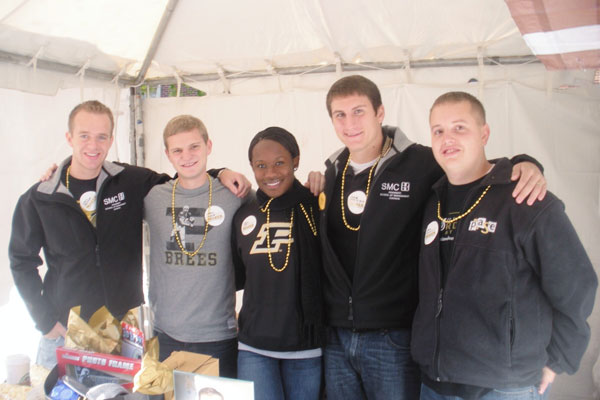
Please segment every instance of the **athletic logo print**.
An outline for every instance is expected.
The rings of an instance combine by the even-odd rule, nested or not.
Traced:
[[[283,251],[281,247],[288,245],[289,228],[290,224],[287,222],[271,222],[269,235],[270,237],[270,244],[271,248],[269,249],[266,244],[267,240],[267,224],[262,225],[250,250],[249,254],[258,254],[271,252],[272,253]],[[290,242],[293,243],[293,237]]]

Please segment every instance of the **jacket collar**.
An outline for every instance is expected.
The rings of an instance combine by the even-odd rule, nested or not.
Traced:
[[[70,195],[70,193],[61,181],[62,172],[66,166],[70,165],[72,156],[69,156],[62,162],[50,178],[50,179],[41,183],[36,190],[41,193],[50,194],[56,192]],[[124,167],[109,161],[104,161],[102,168],[98,177],[97,186],[98,189],[103,181],[110,176],[115,176],[125,169]]]
[[[494,166],[490,172],[483,179],[478,186],[479,187],[491,185],[510,184],[511,182],[512,168],[513,166],[510,160],[506,158],[502,158],[495,160]],[[437,192],[445,187],[448,183],[447,175],[445,175],[437,181],[432,187]]]
[[[379,170],[380,166],[384,164],[386,160],[387,160],[395,155],[400,153],[413,144],[400,128],[386,125],[382,126],[383,138],[391,138],[392,142],[390,149],[384,155],[381,159],[376,169],[375,173]],[[342,147],[335,152],[326,161],[326,165],[332,164],[337,167],[340,162],[348,158],[349,151],[346,147]]]

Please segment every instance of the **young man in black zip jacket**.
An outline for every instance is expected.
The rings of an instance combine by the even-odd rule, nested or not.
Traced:
[[[422,400],[478,399],[513,399],[521,392],[529,399],[546,398],[549,386],[557,373],[576,371],[589,341],[590,329],[586,322],[594,303],[597,280],[593,267],[577,235],[565,213],[563,203],[551,193],[531,207],[518,206],[509,200],[515,184],[510,180],[511,164],[504,158],[492,165],[486,158],[484,148],[490,134],[482,104],[472,95],[462,92],[450,92],[437,98],[430,112],[430,119],[433,155],[446,174],[434,186],[435,193],[427,203],[423,223],[419,269],[419,302],[413,326],[412,354],[423,372]]]
[[[419,397],[420,381],[419,372],[410,355],[410,330],[417,301],[417,264],[420,228],[424,203],[429,196],[431,185],[443,174],[428,148],[411,142],[400,129],[381,125],[384,118],[384,109],[378,87],[368,79],[358,75],[341,78],[331,87],[327,96],[327,108],[337,134],[345,147],[326,160],[325,189],[318,200],[322,213],[320,225],[324,263],[324,296],[327,322],[329,326],[324,354],[326,387],[328,399],[414,399]],[[536,181],[543,178],[535,166],[521,174],[524,179],[517,191],[519,203],[531,193],[530,201],[543,196],[544,184],[536,185]],[[520,176],[521,164],[516,167],[514,179]],[[317,186],[311,176],[311,187],[314,193]],[[533,169],[537,172],[532,180]]]
[[[57,172],[47,181],[36,184],[20,197],[14,212],[9,250],[10,267],[15,284],[24,301],[37,328],[43,334],[38,351],[37,363],[50,368],[56,363],[55,348],[63,344],[70,307],[81,305],[81,315],[85,320],[103,304],[119,319],[125,312],[143,303],[142,280],[142,222],[144,197],[153,186],[171,179],[167,174],[158,174],[148,169],[105,161],[113,139],[113,115],[109,108],[97,101],[87,101],[75,107],[70,113],[66,138],[74,153],[62,163]],[[38,253],[43,249],[48,270],[42,280],[38,270],[43,261]]]

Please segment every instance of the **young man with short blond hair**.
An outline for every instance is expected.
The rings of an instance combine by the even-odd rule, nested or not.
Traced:
[[[144,202],[144,218],[148,224],[150,233],[149,299],[155,314],[155,329],[160,343],[160,359],[164,360],[174,351],[188,351],[206,354],[219,359],[220,376],[235,378],[237,371],[237,323],[235,315],[235,278],[230,244],[232,218],[243,202],[218,181],[207,174],[207,159],[212,150],[212,144],[205,126],[200,119],[190,115],[179,115],[170,120],[163,131],[165,154],[177,172],[177,178],[156,186],[147,195]]]
[[[110,109],[98,101],[87,101],[74,108],[69,117],[69,130],[65,136],[73,151],[73,155],[62,162],[57,171],[48,181],[35,184],[19,200],[14,213],[9,249],[10,265],[15,283],[38,329],[42,334],[37,363],[50,368],[56,363],[55,348],[63,344],[70,307],[81,305],[81,317],[87,319],[104,304],[117,318],[143,302],[142,283],[142,210],[143,198],[154,185],[168,179],[168,175],[161,175],[147,169],[105,161],[113,139],[113,118]],[[47,270],[43,280],[37,271],[43,260],[38,256],[43,248]]]

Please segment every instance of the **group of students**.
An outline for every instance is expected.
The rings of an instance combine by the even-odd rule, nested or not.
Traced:
[[[186,115],[174,117],[164,129],[165,153],[177,172],[176,179],[142,168],[104,161],[113,139],[111,110],[96,101],[82,103],[70,114],[67,138],[74,152],[48,181],[36,184],[20,198],[15,211],[9,253],[14,281],[41,333],[39,362],[44,363],[44,351],[61,344],[69,308],[81,304],[84,318],[105,304],[117,317],[142,302],[141,223],[146,219],[150,230],[149,292],[162,359],[179,349],[217,356],[221,375],[254,381],[256,399],[319,399],[324,385],[327,399],[465,399],[544,398],[556,373],[575,372],[591,335],[586,320],[591,313],[597,284],[595,272],[558,198],[545,192],[545,182],[534,160],[526,156],[488,161],[483,150],[490,133],[482,104],[472,95],[456,91],[438,97],[430,112],[432,148],[412,143],[399,128],[382,125],[385,113],[377,85],[357,74],[336,80],[327,94],[326,106],[343,148],[327,159],[325,174],[311,173],[307,189],[295,177],[301,153],[293,134],[277,126],[258,132],[249,145],[248,156],[259,190],[246,196],[249,184],[242,175],[228,170],[206,170],[212,144],[200,119]],[[235,290],[245,289],[239,319],[235,314]],[[43,248],[48,270],[43,280],[38,273]]]

